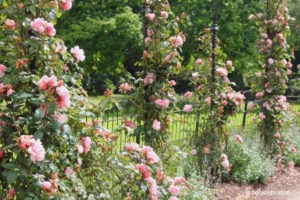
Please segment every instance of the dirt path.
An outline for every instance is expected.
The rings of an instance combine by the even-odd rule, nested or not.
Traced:
[[[300,168],[296,168],[293,172],[289,172],[285,170],[276,171],[273,176],[268,179],[265,184],[249,185],[241,185],[233,183],[229,183],[223,184],[219,187],[217,196],[216,200],[300,200]]]

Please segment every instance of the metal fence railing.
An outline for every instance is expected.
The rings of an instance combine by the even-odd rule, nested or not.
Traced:
[[[199,117],[196,113],[185,113],[181,111],[173,114],[169,132],[171,133],[170,138],[171,142],[181,141],[192,136],[199,131],[198,128],[200,129],[199,124],[204,123],[201,119],[201,112]],[[255,113],[248,109],[248,103],[246,100],[244,107],[241,112],[239,112],[229,118],[228,128],[232,129],[238,132],[251,128],[255,127],[254,122],[253,124],[256,113]],[[102,125],[109,130],[114,130],[117,126],[122,125],[123,121],[128,119],[134,121],[134,119],[131,119],[119,110],[115,109],[111,110],[101,117],[98,116],[98,119],[102,121]],[[135,142],[143,144],[143,142],[141,139],[134,136],[125,130],[120,131],[119,139],[117,145],[120,150],[123,149],[125,144],[131,142]],[[300,97],[294,97],[292,98],[288,98],[291,106],[291,110],[293,113],[300,112]],[[198,120],[198,126],[196,125]],[[299,120],[300,123],[300,117]]]

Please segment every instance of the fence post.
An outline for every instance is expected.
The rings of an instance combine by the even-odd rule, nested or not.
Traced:
[[[247,113],[248,105],[248,97],[246,94],[246,97],[244,109],[243,116],[242,127],[242,131],[243,133],[245,128],[246,122]]]

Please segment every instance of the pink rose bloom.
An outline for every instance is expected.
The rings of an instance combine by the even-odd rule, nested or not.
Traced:
[[[231,67],[232,65],[232,61],[230,60],[229,59],[226,63],[227,66]]]
[[[274,64],[274,60],[271,58],[269,58],[268,61],[269,64],[272,65]]]
[[[43,19],[39,18],[34,19],[31,23],[31,28],[35,31],[41,34],[51,36],[55,36],[56,32],[56,31],[52,23],[48,22]]]
[[[257,93],[256,94],[257,99],[258,98],[262,98],[264,94],[263,92],[259,92]]]
[[[5,153],[1,148],[0,150],[0,159],[2,159],[4,157]]]
[[[151,38],[150,37],[146,37],[145,40],[145,44],[149,44],[151,42]]]
[[[51,37],[55,36],[56,34],[56,29],[55,29],[53,24],[52,23],[48,23],[48,21],[45,25],[45,34]]]
[[[256,104],[254,102],[250,102],[249,104],[249,108],[252,109],[256,107]]]
[[[23,150],[23,151],[28,149],[35,141],[34,137],[32,136],[34,135],[23,135],[19,137],[18,140],[18,145],[21,150]]]
[[[161,160],[160,159],[154,151],[151,151],[147,153],[147,158],[146,156],[147,161],[151,164],[157,163]]]
[[[267,109],[267,110],[271,110],[271,108],[268,102],[264,102],[263,105],[263,107]]]
[[[188,104],[184,106],[183,111],[187,113],[191,112],[192,110],[192,105],[190,104]]]
[[[176,85],[176,81],[174,80],[170,80],[169,82],[170,86],[175,86]]]
[[[187,182],[185,178],[183,177],[176,177],[175,180],[175,184],[179,184],[186,185]]]
[[[212,98],[208,97],[206,98],[205,98],[204,102],[207,104],[211,104],[211,99]]]
[[[153,13],[148,13],[147,12],[146,17],[148,20],[153,21],[155,17],[155,14]]]
[[[83,50],[78,47],[80,46],[76,46],[74,47],[70,50],[70,51],[76,60],[76,61],[78,64],[81,60],[81,62],[85,60],[85,55]]]
[[[54,115],[54,119],[61,124],[62,124],[66,123],[68,119],[66,115],[65,114],[61,114],[61,113],[55,111],[53,117]]]
[[[243,140],[241,136],[239,135],[235,135],[234,137],[236,141],[240,143],[241,145],[243,142]]]
[[[146,50],[144,50],[143,54],[144,58],[147,58],[149,55],[148,51]]]
[[[287,61],[288,60],[284,59],[282,61],[281,59],[281,64],[285,66],[287,65]]]
[[[61,86],[56,88],[56,93],[59,97],[59,99],[57,101],[58,106],[61,108],[65,109],[69,107],[70,105],[70,100],[69,91],[63,86]]]
[[[124,83],[119,86],[119,91],[124,94],[125,94],[130,91],[131,91],[131,87],[128,83]]]
[[[177,200],[179,199],[175,196],[171,196],[168,200]]]
[[[167,19],[168,17],[168,12],[164,11],[161,11],[161,16],[163,19]]]
[[[9,194],[8,192],[10,199],[13,199],[16,193],[14,188],[13,187],[9,190]]]
[[[72,0],[61,0],[60,5],[63,11],[66,11],[71,9],[72,5]]]
[[[196,61],[197,66],[198,65],[202,65],[203,63],[202,59],[198,58]]]
[[[37,83],[39,87],[39,89],[47,91],[47,90],[52,88],[58,86],[59,82],[57,82],[57,78],[53,75],[50,77],[49,77],[45,75],[37,82]]]
[[[83,146],[81,145],[77,145],[77,150],[79,154],[82,154],[84,150],[83,151]]]
[[[27,150],[30,155],[30,159],[35,163],[36,161],[40,161],[44,160],[45,156],[45,150],[40,140],[36,140],[28,149],[29,150]]]
[[[291,68],[293,66],[291,62],[288,62],[287,64],[288,68]]]
[[[65,171],[66,176],[74,176],[74,172],[72,168],[69,166],[68,166]]]
[[[263,120],[267,117],[263,114],[265,113],[260,112],[259,115],[260,119]]]
[[[226,68],[218,67],[216,70],[217,74],[218,72],[221,77],[226,77],[228,74],[228,72]]]
[[[264,33],[260,34],[262,35],[262,38],[267,39],[268,38],[268,34]]]
[[[137,152],[141,150],[140,145],[136,143],[133,143],[129,144],[125,146],[125,150],[129,152],[137,151]]]
[[[273,42],[271,41],[273,40],[267,39],[266,42],[268,47],[272,47]]]
[[[159,131],[161,128],[161,122],[157,121],[159,120],[155,120],[154,119],[153,124],[152,126],[155,131]]]
[[[154,31],[151,29],[147,29],[147,36],[150,37],[154,34]]]
[[[173,47],[177,48],[182,46],[184,42],[181,36],[179,35],[177,36],[173,36],[170,38],[170,42]]]
[[[11,30],[14,30],[15,28],[15,24],[14,20],[6,19],[4,23],[7,28]]]
[[[294,155],[296,152],[296,148],[293,146],[291,146],[290,150]]]
[[[147,74],[144,80],[144,84],[147,85],[151,85],[154,81],[154,74],[152,73],[147,73]]]
[[[292,73],[292,72],[289,68],[287,71],[287,75],[291,75]]]
[[[178,196],[180,193],[180,187],[173,185],[171,185],[168,189],[169,192],[174,196]]]
[[[160,160],[156,153],[153,150],[150,146],[143,146],[141,152],[142,154],[150,164],[158,163]]]
[[[91,147],[92,141],[90,137],[82,137],[81,140],[83,145],[83,149],[85,153],[89,152]]]
[[[280,139],[281,136],[279,132],[276,132],[276,134],[274,134],[274,136],[276,139]]]
[[[136,128],[136,123],[133,121],[127,120],[127,119],[123,121],[123,124],[127,127],[131,128],[132,129]]]
[[[49,80],[48,76],[44,75],[37,83],[39,87],[39,89],[44,90],[46,90],[48,87],[48,78]]]
[[[135,166],[138,171],[142,174],[144,179],[146,180],[150,178],[151,178],[151,174],[149,170],[147,165],[143,164],[136,164],[136,166]]]
[[[169,106],[169,100],[165,98],[166,99],[157,99],[155,102],[155,104],[163,109],[170,107]]]
[[[192,155],[196,155],[197,154],[197,150],[196,149],[192,149],[191,153]]]
[[[1,64],[0,65],[0,77],[1,79],[4,75],[7,69],[5,65]]]
[[[262,72],[260,71],[256,73],[257,78],[258,77],[261,77],[262,76]]]
[[[185,99],[186,98],[190,98],[193,94],[192,92],[188,91],[184,94]]]
[[[195,78],[199,77],[199,73],[198,72],[194,72],[193,74],[192,72],[192,77]]]
[[[228,173],[230,170],[230,164],[228,158],[226,154],[222,154],[222,159],[221,164],[226,170]]]
[[[223,99],[222,104],[223,106],[227,106],[228,105],[228,101],[224,100]]]
[[[42,186],[41,186],[44,191],[49,192],[50,192],[50,191],[52,187],[52,186],[51,182],[47,181],[46,181],[42,183]]]

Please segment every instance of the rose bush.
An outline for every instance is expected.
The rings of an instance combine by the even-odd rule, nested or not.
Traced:
[[[233,71],[232,61],[228,60],[225,64],[221,61],[227,58],[226,57],[218,46],[215,50],[215,54],[217,55],[217,63],[214,76],[212,72],[212,56],[211,58],[212,51],[210,45],[212,35],[210,31],[206,29],[204,35],[200,38],[202,45],[200,48],[203,53],[203,59],[198,58],[195,62],[195,69],[191,76],[192,84],[195,89],[193,93],[195,97],[194,105],[194,109],[198,116],[198,121],[201,112],[204,123],[199,124],[198,132],[193,140],[193,145],[197,148],[200,171],[217,177],[220,173],[220,165],[228,171],[230,164],[226,155],[221,154],[228,140],[229,132],[225,129],[228,121],[228,117],[235,114],[237,110],[241,108],[245,97],[242,93],[234,91],[233,86],[235,85],[228,79],[228,74]],[[205,171],[210,168],[212,171]],[[218,39],[216,43],[220,43]]]
[[[289,33],[289,27],[288,23],[290,18],[286,1],[266,1],[266,14],[260,13],[256,15],[251,15],[250,19],[255,21],[260,27],[259,29],[260,33],[260,39],[258,42],[258,48],[261,55],[262,66],[262,70],[257,71],[255,74],[252,89],[256,94],[260,110],[259,115],[260,121],[258,126],[261,131],[261,137],[265,149],[269,155],[273,156],[279,152],[279,147],[277,144],[277,139],[274,135],[281,132],[281,128],[291,119],[289,105],[285,96],[285,92],[287,88],[288,76],[292,73],[291,69],[292,65],[291,60],[293,58],[293,54],[287,42],[286,38]]]

